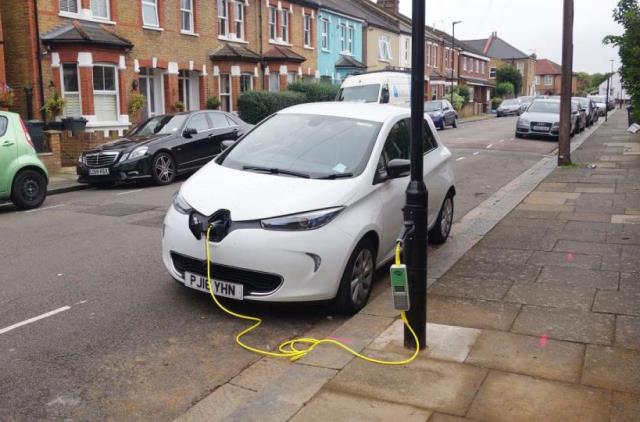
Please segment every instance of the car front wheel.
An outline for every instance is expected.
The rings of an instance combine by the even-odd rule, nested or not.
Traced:
[[[46,198],[47,188],[46,178],[40,173],[34,170],[26,170],[19,172],[13,183],[12,190],[11,199],[15,206],[21,209],[31,209],[39,207],[43,203]]]
[[[334,307],[338,312],[349,315],[355,314],[364,307],[367,303],[371,294],[375,273],[377,252],[374,243],[368,239],[363,239],[356,247],[349,260],[341,280],[340,286],[334,302]]]
[[[444,244],[448,238],[452,227],[454,214],[454,209],[453,194],[449,193],[445,199],[441,209],[439,213],[437,222],[431,230],[429,234],[429,239],[432,244],[439,245]]]
[[[452,127],[454,128],[458,128],[458,119],[456,116],[453,121]]]
[[[154,156],[152,163],[152,176],[156,184],[161,185],[166,185],[170,184],[175,180],[176,172],[176,165],[172,156],[165,152],[161,152]]]

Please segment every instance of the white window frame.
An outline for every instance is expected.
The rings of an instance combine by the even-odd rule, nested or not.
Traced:
[[[228,37],[229,33],[229,23],[228,4],[228,0],[217,0],[218,18],[218,36],[223,37]]]
[[[347,52],[347,26],[345,22],[341,22],[339,25],[339,30],[340,48],[340,52],[343,53]]]
[[[465,71],[467,71],[467,57],[465,56],[462,57],[463,69]]]
[[[146,91],[150,96],[145,96],[146,102],[146,109],[147,117],[151,117],[164,114],[164,81],[161,75],[157,74],[156,69],[150,68],[141,68],[138,75],[139,87],[140,85],[139,91],[142,95],[143,90],[142,87],[143,83],[146,87]],[[153,98],[150,94],[152,85],[153,87]]]
[[[307,47],[311,47],[312,39],[311,32],[311,28],[312,24],[311,15],[305,14],[303,16],[303,34],[304,46]]]
[[[554,81],[553,80],[553,75],[545,75],[544,78],[544,85],[547,86],[552,86]]]
[[[81,9],[81,0],[60,0],[59,3],[59,13],[64,14],[73,15],[77,15],[80,13]],[[75,4],[75,11],[65,10],[64,11],[63,5],[63,1],[66,6],[68,7],[71,3]]]
[[[284,8],[280,10],[280,23],[279,27],[280,33],[280,37],[283,43],[289,43],[289,17],[290,19],[289,12],[290,11]]]
[[[246,92],[248,91],[242,89],[243,84],[242,82],[243,78],[248,79],[249,81],[249,88],[248,90],[250,91],[254,90],[254,74],[250,73],[241,73],[239,86],[240,86],[240,93]]]
[[[219,77],[220,78],[219,89],[219,93],[220,99],[222,104],[223,97],[228,97],[229,105],[229,109],[225,110],[221,108],[223,111],[227,111],[229,112],[233,111],[232,90],[232,82],[230,73],[224,74],[221,73]],[[223,92],[222,90],[223,86],[222,82],[224,78],[228,78],[228,92]]]
[[[352,25],[347,25],[347,49],[346,51],[351,55],[355,54],[354,53],[355,37],[355,27]]]
[[[180,2],[180,18],[181,32],[191,34],[195,33],[195,25],[194,4],[194,0],[187,0],[189,8],[183,8],[183,0],[179,0]],[[184,17],[187,13],[189,16],[189,28],[184,28]]]
[[[182,95],[182,101],[184,105],[184,111],[190,111],[191,105],[191,81],[189,71],[184,70],[180,70],[178,74],[178,83],[179,99]]]
[[[450,68],[449,63],[450,49],[447,47],[445,47],[444,56],[444,69],[448,69]]]
[[[479,60],[476,59],[474,60],[475,64],[475,73],[479,73],[480,68],[480,64]]]
[[[534,79],[534,84],[536,85],[540,85],[540,76],[538,75],[536,75]]]
[[[438,45],[434,45],[432,50],[433,56],[433,66],[434,68],[438,68],[439,67],[438,62],[438,49],[439,51]]]
[[[117,68],[115,65],[106,63],[95,63],[92,69],[92,82],[93,80],[93,73],[97,67],[108,68],[113,69],[114,79],[114,90],[99,90],[95,88],[95,83],[93,88],[94,104],[94,108],[96,107],[95,102],[96,96],[100,95],[107,96],[111,96],[115,97],[115,110],[116,122],[120,114],[119,99],[119,84],[118,77],[119,77]],[[96,117],[98,114],[97,107],[94,111]]]
[[[497,67],[490,67],[490,78],[494,78],[495,79],[497,75]]]
[[[268,78],[269,82],[268,91],[271,92],[279,92],[281,87],[280,86],[280,74],[277,72],[270,72]],[[276,84],[272,84],[272,78],[276,80]]]
[[[277,15],[278,11],[276,7],[272,6],[269,6],[268,11],[268,19],[269,33],[269,37],[270,41],[275,41],[277,37]]]
[[[486,63],[483,60],[481,63],[481,72],[484,76],[486,70],[486,66],[485,68]]]
[[[63,63],[60,68],[61,86],[61,95],[63,98],[67,98],[67,96],[77,96],[81,115],[82,111],[82,98],[80,78],[80,73],[77,64],[73,63]],[[75,66],[76,72],[76,80],[78,88],[78,91],[65,91],[64,74],[64,66]],[[63,113],[63,117],[75,117],[68,113],[66,107]]]
[[[234,24],[234,29],[236,33],[236,38],[241,40],[245,40],[245,6],[244,1],[237,0],[235,3]]]
[[[431,65],[431,44],[427,42],[426,49],[425,48],[426,54],[426,67],[430,67]]]
[[[392,60],[391,48],[391,44],[389,36],[385,35],[380,35],[378,40],[379,58],[380,61],[389,62]]]
[[[411,58],[411,53],[410,55],[411,49],[411,38],[405,37],[403,37],[403,41],[404,45],[403,44],[404,52],[404,56],[405,64],[410,64]]]
[[[104,21],[110,21],[111,17],[110,12],[110,0],[91,0],[91,4],[90,4],[92,16],[93,19]],[[100,1],[104,2],[106,14],[106,16],[100,16],[95,14],[94,12],[93,3],[96,1]]]
[[[330,23],[328,19],[322,17],[321,22],[321,45],[323,50],[326,51],[330,51],[330,42],[329,35]]]
[[[141,12],[142,12],[143,27],[160,28],[160,25],[158,9],[158,0],[141,0],[142,8]],[[153,7],[155,11],[155,23],[150,23],[145,21],[145,15],[144,11],[145,7]]]

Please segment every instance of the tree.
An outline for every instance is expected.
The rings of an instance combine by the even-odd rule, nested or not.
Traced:
[[[495,91],[495,96],[498,97],[504,98],[505,97],[513,96],[514,94],[514,85],[510,82],[502,82],[497,84]]]
[[[522,83],[522,74],[514,67],[509,65],[497,69],[496,74],[496,81],[498,85],[504,82],[508,82],[511,83],[514,89],[514,94],[518,95],[521,91]]]
[[[624,33],[620,36],[610,35],[604,38],[603,43],[615,45],[619,48],[619,54],[621,61],[620,73],[623,81],[624,86],[631,98],[635,113],[636,120],[640,121],[640,7],[637,0],[619,0],[617,8],[613,11],[613,19],[625,29]]]
[[[601,83],[607,80],[608,74],[596,73],[595,73],[591,75],[590,85],[589,83],[588,91],[592,91],[597,90]]]
[[[585,72],[578,72],[577,75],[577,92],[582,93],[583,93],[588,90],[588,87],[592,86],[591,85],[591,75]]]
[[[459,85],[455,87],[454,88],[454,94],[458,94],[463,100],[464,104],[468,103],[470,100],[470,90],[468,86],[466,85]]]

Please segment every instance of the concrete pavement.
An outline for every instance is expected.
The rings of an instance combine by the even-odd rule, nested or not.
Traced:
[[[430,283],[428,306],[428,350],[411,364],[401,368],[368,364],[330,347],[320,346],[307,358],[294,364],[262,359],[192,408],[179,421],[218,420],[383,420],[396,419],[442,421],[637,421],[640,414],[640,221],[640,136],[625,133],[625,116],[618,112],[574,153],[575,167],[556,169],[459,260]],[[402,327],[391,307],[388,292],[383,292],[367,308],[333,333],[374,358],[401,359],[411,353],[402,348]]]

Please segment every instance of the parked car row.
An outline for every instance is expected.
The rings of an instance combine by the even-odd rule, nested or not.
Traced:
[[[535,98],[531,104],[526,110],[518,119],[516,123],[516,131],[515,135],[518,139],[532,136],[547,137],[555,139],[559,138],[560,126],[560,101],[559,97],[545,97],[543,98]],[[599,117],[597,105],[592,99],[583,97],[573,97],[571,103],[571,119],[570,134],[572,136],[583,131],[598,121]]]

